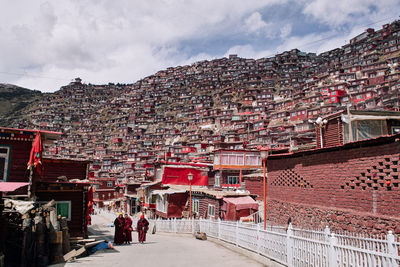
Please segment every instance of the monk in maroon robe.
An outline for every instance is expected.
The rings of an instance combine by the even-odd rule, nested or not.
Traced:
[[[142,214],[140,219],[137,224],[137,228],[138,234],[139,243],[144,243],[146,240],[146,234],[148,230],[149,222],[145,219],[143,214]]]
[[[132,219],[127,215],[129,214],[125,214],[125,223],[124,227],[125,239],[125,243],[130,244],[130,243],[132,240],[132,230],[133,232],[132,223]]]
[[[125,241],[124,229],[125,223],[125,219],[123,218],[123,214],[124,213],[120,212],[118,217],[115,219],[114,223],[115,227],[114,244],[119,245],[123,244]]]

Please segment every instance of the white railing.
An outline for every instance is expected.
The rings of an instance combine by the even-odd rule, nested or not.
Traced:
[[[253,223],[257,224],[263,222],[263,218],[260,211],[258,211],[248,215],[250,216],[242,217],[241,216],[240,221],[244,223]]]
[[[293,229],[290,224],[287,230],[283,227],[276,227],[268,226],[266,230],[262,229],[262,224],[250,225],[238,222],[230,222],[199,219],[201,220],[170,219],[168,220],[152,220],[151,223],[155,224],[157,231],[175,233],[193,233],[198,231],[206,233],[207,236],[215,238],[252,251],[287,266],[378,266],[399,266],[400,262],[400,238],[395,239],[395,236],[390,232],[382,239],[340,234],[336,235],[327,228],[323,231],[315,231],[299,229]]]

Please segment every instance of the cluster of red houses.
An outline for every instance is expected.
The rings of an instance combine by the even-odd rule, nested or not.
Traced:
[[[44,155],[52,159],[54,165],[56,160],[84,162],[89,165],[87,176],[95,185],[94,201],[99,206],[125,208],[133,213],[141,211],[145,206],[154,216],[169,217],[187,217],[191,207],[194,215],[204,217],[236,218],[245,216],[236,208],[242,205],[250,213],[256,210],[252,199],[261,197],[263,176],[258,148],[267,146],[272,154],[299,153],[319,148],[324,149],[347,144],[400,132],[395,111],[399,108],[400,21],[394,21],[378,30],[368,29],[342,47],[318,55],[293,49],[270,58],[245,59],[232,55],[227,58],[197,62],[191,65],[168,68],[130,85],[120,84],[96,85],[82,83],[79,78],[29,108],[25,115],[9,126],[17,128],[31,128],[62,132],[55,141],[47,146]],[[296,184],[311,187],[312,183],[289,167],[270,187]],[[193,175],[192,191],[187,179],[189,173]]]

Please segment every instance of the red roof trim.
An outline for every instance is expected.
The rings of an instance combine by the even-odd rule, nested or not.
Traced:
[[[10,128],[4,127],[0,127],[0,130],[6,130],[21,131],[34,132],[38,132],[40,131],[42,133],[55,134],[62,135],[62,132],[57,132],[42,130],[25,129]]]

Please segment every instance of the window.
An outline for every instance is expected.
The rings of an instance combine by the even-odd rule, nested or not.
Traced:
[[[61,215],[61,217],[65,217],[68,221],[71,221],[71,201],[57,201],[56,204],[57,215]]]
[[[391,129],[391,134],[396,134],[400,133],[400,126],[392,126]]]
[[[56,206],[55,206],[57,214],[57,215],[61,215],[61,217],[65,217],[68,221],[71,221],[71,201],[56,201]],[[48,201],[40,201],[38,202],[39,206],[44,205],[48,203]]]
[[[162,195],[164,196],[157,195],[156,204],[156,210],[157,210],[161,212],[166,213],[167,211],[168,206],[167,195]]]
[[[107,187],[113,187],[113,181],[107,181]]]
[[[255,166],[260,166],[261,164],[261,158],[259,154],[247,153],[246,154],[246,165]]]
[[[228,176],[228,184],[239,184],[239,176]]]
[[[215,215],[215,205],[213,205],[209,204],[208,207],[208,216],[210,217],[214,217]]]
[[[215,187],[220,187],[220,174],[218,171],[215,175]]]
[[[192,212],[200,213],[199,212],[199,200],[197,199],[193,199],[192,202]]]
[[[8,173],[10,161],[10,147],[2,146],[0,146],[0,182],[3,182],[8,180]]]

